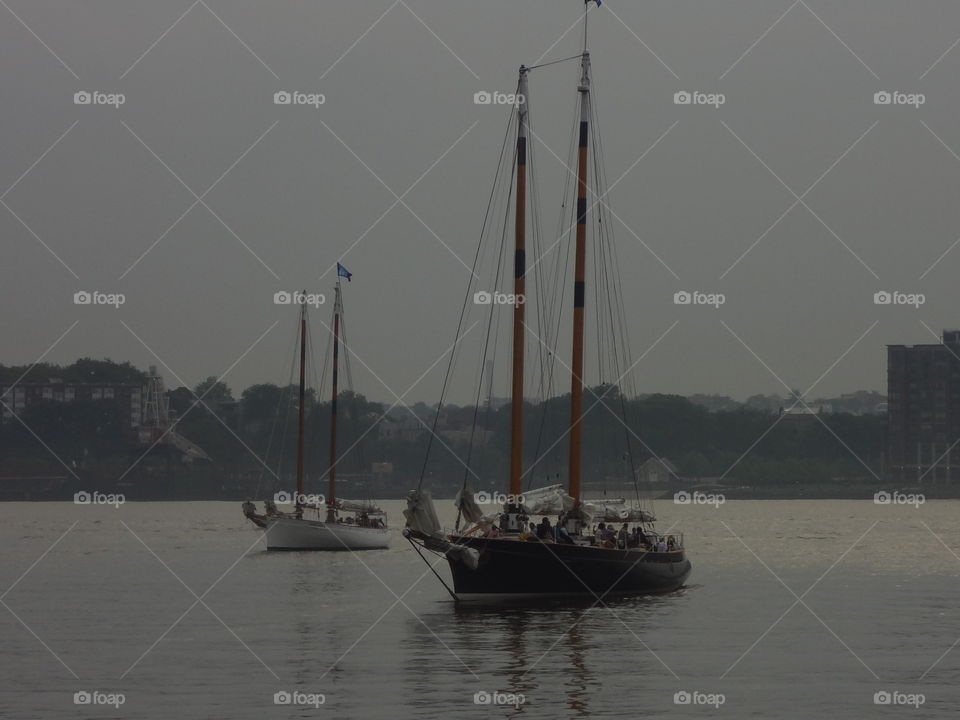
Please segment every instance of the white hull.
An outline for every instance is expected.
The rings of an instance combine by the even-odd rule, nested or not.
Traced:
[[[271,550],[358,550],[388,548],[392,533],[388,529],[367,528],[337,523],[327,523],[323,521],[289,518],[269,519],[265,534],[267,548]]]

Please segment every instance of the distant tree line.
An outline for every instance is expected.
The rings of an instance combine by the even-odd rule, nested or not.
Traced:
[[[260,494],[291,486],[295,466],[298,404],[298,388],[267,383],[250,386],[236,396],[228,385],[211,376],[192,389],[180,387],[167,392],[175,431],[202,448],[213,460],[185,467],[176,453],[159,445],[148,453],[130,427],[129,418],[117,400],[36,403],[22,410],[21,420],[0,424],[0,463],[10,475],[62,471],[61,461],[81,478],[94,477],[101,487],[121,477],[155,496],[226,497]],[[583,478],[589,488],[631,484],[635,469],[649,457],[668,457],[685,480],[754,486],[837,482],[869,476],[882,468],[886,414],[819,413],[802,416],[781,415],[779,409],[718,402],[715,410],[704,401],[669,394],[624,398],[615,386],[599,386],[586,393],[583,424]],[[338,401],[338,477],[378,494],[398,494],[422,482],[436,492],[450,493],[466,481],[474,487],[501,488],[506,483],[510,437],[510,408],[444,406],[437,421],[438,437],[430,434],[437,408],[423,403],[395,408],[346,391]],[[563,396],[524,406],[525,488],[566,481],[569,397]],[[146,383],[146,374],[125,363],[84,359],[65,367],[46,364],[29,370],[23,382],[47,382],[52,376],[73,383]],[[330,403],[308,389],[305,400],[305,464],[309,483],[320,492],[329,461]],[[0,366],[0,384],[15,382],[27,369]],[[380,433],[387,414],[406,428],[404,433]],[[392,463],[393,473],[372,474],[373,463]]]

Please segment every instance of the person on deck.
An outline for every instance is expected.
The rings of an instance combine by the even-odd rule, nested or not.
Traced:
[[[636,529],[638,542],[638,547],[645,547],[650,545],[650,541],[643,530],[639,525]]]
[[[546,540],[555,541],[556,539],[554,531],[548,517],[543,517],[540,524],[537,528],[537,537],[542,540]]]
[[[606,526],[604,522],[600,522],[597,527],[595,533],[595,544],[602,547],[604,536]]]
[[[629,531],[627,522],[623,524],[617,536],[617,547],[621,549],[626,549],[628,546]]]

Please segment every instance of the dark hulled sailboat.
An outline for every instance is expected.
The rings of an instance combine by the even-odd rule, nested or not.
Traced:
[[[584,377],[584,319],[586,299],[586,264],[591,103],[591,68],[585,30],[580,66],[576,162],[576,201],[572,330],[568,474],[567,493],[548,487],[554,501],[533,506],[522,490],[525,321],[525,302],[515,302],[512,313],[511,424],[508,501],[497,515],[485,518],[465,485],[457,501],[460,514],[474,525],[463,532],[442,533],[428,492],[417,489],[408,499],[406,538],[419,546],[447,557],[453,579],[452,593],[457,600],[498,597],[608,596],[666,592],[682,587],[691,570],[681,535],[660,536],[652,526],[653,516],[640,508],[586,502],[581,496],[582,436]],[[528,76],[531,68],[521,66],[517,91],[516,120],[514,239],[514,298],[526,297],[527,162],[530,149]],[[611,539],[609,533],[590,532],[590,522],[608,520],[623,524],[623,532]],[[532,515],[557,515],[556,525],[541,525],[542,532],[529,524]]]

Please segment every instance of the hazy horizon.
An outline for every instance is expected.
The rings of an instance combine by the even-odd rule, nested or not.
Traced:
[[[221,375],[234,390],[261,382],[285,383],[295,317],[273,294],[301,288],[330,293],[338,259],[355,274],[345,290],[356,390],[375,400],[436,403],[509,113],[507,105],[475,105],[474,92],[513,92],[518,66],[579,53],[581,2],[438,3],[421,0],[270,6],[255,2],[10,2],[0,12],[0,46],[9,71],[0,80],[4,97],[0,230],[7,262],[0,297],[8,309],[0,320],[3,364],[66,363],[83,356],[159,366],[169,388]],[[607,3],[590,11],[590,47],[611,193],[634,359],[634,385],[639,393],[750,395],[810,390],[810,399],[863,389],[885,392],[885,344],[933,343],[942,329],[960,325],[954,306],[960,214],[954,188],[960,180],[960,91],[949,82],[960,69],[960,6],[935,2],[839,6],[824,2],[735,0],[708,6],[693,2]],[[570,63],[535,70],[531,76],[544,241],[552,243],[567,170],[564,165],[578,69]],[[475,371],[466,369],[454,377],[448,400],[466,404],[476,389]],[[694,290],[726,296],[720,308],[674,304],[674,293]],[[121,308],[73,304],[74,292],[124,293]],[[674,104],[677,92],[723,93],[722,107]],[[323,105],[276,105],[275,92],[323,93]],[[74,104],[77,92],[123,93],[123,105]],[[920,306],[874,304],[880,291],[923,295]],[[923,104],[875,104],[877,92],[923,96]],[[329,303],[313,314],[314,332],[322,332]],[[506,374],[497,372],[495,395],[506,395]]]

